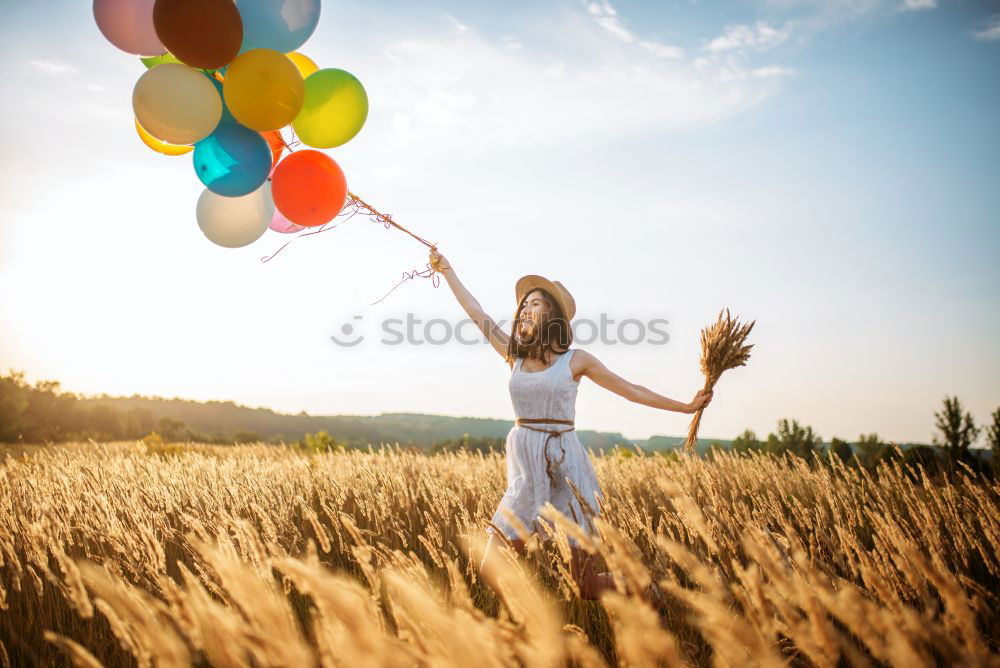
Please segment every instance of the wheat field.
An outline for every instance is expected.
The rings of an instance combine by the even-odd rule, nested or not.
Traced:
[[[548,544],[529,543],[529,555],[507,566],[499,598],[476,576],[488,521],[504,489],[503,457],[458,452],[433,456],[395,449],[313,455],[275,446],[153,446],[134,442],[53,446],[1,463],[0,483],[0,662],[7,665],[148,666],[625,666],[934,665],[999,666],[1000,486],[968,472],[934,482],[894,465],[884,465],[875,475],[834,462],[809,466],[803,460],[721,454],[713,458],[601,455],[593,459],[605,493],[599,540],[583,541],[622,582],[599,602],[580,600],[568,572],[567,522],[549,514],[557,539]],[[650,603],[635,595],[653,579],[663,592]]]

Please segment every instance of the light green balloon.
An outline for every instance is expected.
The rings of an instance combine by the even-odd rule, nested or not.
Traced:
[[[358,134],[368,117],[368,99],[366,91],[358,79],[348,72],[334,68],[317,70],[305,79],[305,96],[302,109],[292,125],[299,139],[307,145],[316,148],[332,148],[346,143]]]
[[[143,65],[148,69],[155,67],[162,64],[184,64],[169,52],[161,55],[145,57],[141,56],[139,58]],[[219,71],[224,71],[225,68],[220,68],[220,70],[197,68],[201,71],[208,73]]]
[[[154,67],[161,64],[170,63],[180,64],[180,61],[170,53],[166,53],[162,55],[146,57],[140,57],[140,60],[147,69]]]

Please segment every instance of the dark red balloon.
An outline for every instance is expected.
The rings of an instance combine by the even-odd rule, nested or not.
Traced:
[[[227,65],[237,56],[242,45],[243,33],[242,19],[233,0],[156,0],[153,9],[153,23],[157,36],[170,53],[183,63],[193,67],[205,69],[217,69]]]

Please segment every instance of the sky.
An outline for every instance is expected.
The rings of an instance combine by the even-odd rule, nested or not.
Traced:
[[[700,436],[730,439],[749,427],[763,437],[784,417],[811,426],[826,440],[876,432],[885,440],[930,442],[943,397],[956,394],[981,425],[1000,404],[1000,187],[1000,2],[959,0],[519,1],[325,1],[317,30],[301,50],[323,67],[345,68],[364,84],[371,106],[365,126],[351,142],[326,152],[344,168],[351,191],[438,247],[488,314],[510,323],[516,278],[535,273],[563,282],[575,298],[577,343],[626,380],[685,402],[700,388],[699,335],[725,308],[745,322],[755,321],[749,364],[724,374],[701,424]],[[438,342],[466,316],[445,283],[415,277],[378,302],[407,272],[426,267],[427,248],[399,231],[356,217],[320,234],[299,238],[264,263],[290,237],[270,231],[248,247],[228,250],[209,242],[198,228],[194,208],[202,189],[188,156],[168,157],[149,151],[135,135],[130,93],[144,66],[102,38],[87,1],[48,0],[44,3],[3,2],[0,99],[0,369],[24,371],[28,380],[55,379],[68,391],[232,401],[291,413],[368,415],[402,412],[512,419],[508,366],[486,343]],[[690,416],[632,403],[584,379],[577,400],[576,427],[620,432],[629,438],[684,434]],[[602,343],[579,323],[602,318],[638,321]],[[419,319],[412,342],[387,343],[386,321]],[[654,318],[666,336],[641,336]]]

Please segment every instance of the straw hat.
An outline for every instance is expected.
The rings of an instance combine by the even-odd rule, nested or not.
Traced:
[[[516,303],[520,304],[525,295],[537,288],[541,288],[547,291],[559,304],[567,322],[571,321],[575,314],[576,310],[575,300],[566,288],[558,281],[552,281],[539,275],[526,275],[517,280],[515,288],[516,296]]]

